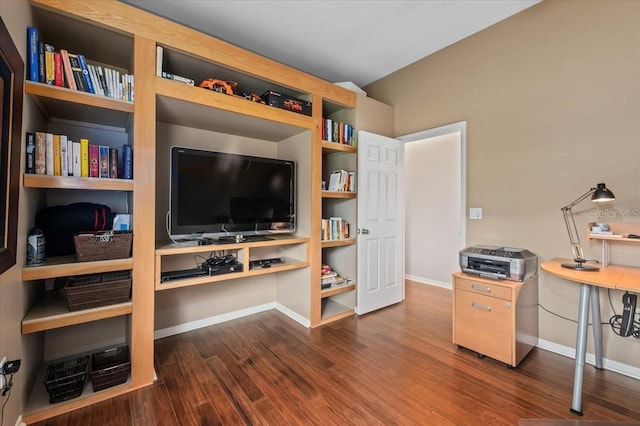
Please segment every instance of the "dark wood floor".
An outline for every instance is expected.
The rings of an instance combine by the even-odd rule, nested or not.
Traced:
[[[574,363],[571,359],[535,348],[515,370],[488,358],[478,359],[474,353],[451,344],[451,294],[449,290],[407,282],[406,302],[365,316],[349,318],[318,329],[308,330],[275,310],[155,341],[155,363],[158,379],[154,385],[105,402],[40,423],[46,425],[308,425],[517,425],[520,419],[579,419],[570,412]],[[584,420],[640,422],[640,381],[611,372],[585,368],[583,402]]]

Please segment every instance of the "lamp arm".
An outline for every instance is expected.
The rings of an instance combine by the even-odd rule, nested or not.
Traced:
[[[561,209],[563,213],[565,223],[569,237],[570,242],[575,261],[578,263],[585,263],[584,256],[580,243],[579,234],[576,226],[572,208],[586,198],[595,192],[596,188],[590,188],[590,189],[571,203]]]
[[[562,210],[565,211],[565,209],[569,210],[583,200],[592,194],[596,191],[596,188],[591,188],[591,189],[576,199],[576,200],[564,207],[562,207]]]
[[[580,243],[579,234],[575,222],[571,207],[572,206],[562,207],[562,211],[572,250],[574,259],[577,263],[585,263],[584,256]]]

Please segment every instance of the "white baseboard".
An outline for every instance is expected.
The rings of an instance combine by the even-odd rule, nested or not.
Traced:
[[[406,274],[404,279],[406,279],[420,283],[449,289],[452,289],[452,284],[449,282],[442,282],[437,280],[429,279],[424,278]]]
[[[17,419],[15,426],[26,426],[26,422],[25,424],[22,420],[22,415],[20,415]]]
[[[607,370],[622,374],[636,379],[640,379],[640,368],[603,358],[603,368]],[[562,345],[539,338],[537,347],[555,353],[565,356],[572,359],[575,359],[575,348]],[[584,361],[588,364],[595,365],[595,355],[591,353],[587,353]]]
[[[162,329],[156,330],[154,333],[154,339],[158,339],[186,332],[213,325],[248,316],[254,314],[277,308],[275,301],[267,304],[260,305],[206,318]]]
[[[275,302],[265,304],[256,306],[206,318],[199,320],[186,323],[175,326],[157,330],[154,333],[154,339],[158,339],[190,331],[244,317],[269,310],[275,309],[307,328],[310,328],[310,321],[295,312],[284,306]]]

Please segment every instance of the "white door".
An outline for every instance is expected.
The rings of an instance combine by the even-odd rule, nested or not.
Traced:
[[[358,272],[356,313],[361,315],[402,301],[404,297],[404,177],[403,169],[404,155],[404,144],[397,140],[362,131],[358,135],[358,194],[357,221],[358,225],[357,246],[357,259]]]

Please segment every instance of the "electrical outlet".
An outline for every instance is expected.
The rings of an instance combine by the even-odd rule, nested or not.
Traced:
[[[469,211],[469,219],[474,220],[478,220],[482,219],[482,208],[470,208]]]

